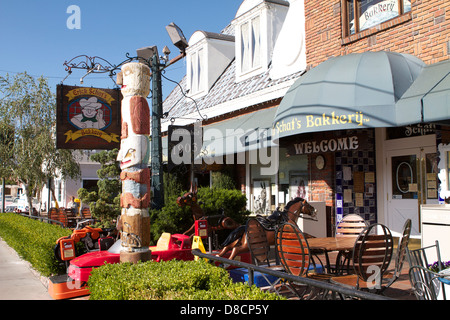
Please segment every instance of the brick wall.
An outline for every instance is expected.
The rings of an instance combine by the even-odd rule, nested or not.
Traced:
[[[307,63],[309,67],[314,67],[331,57],[368,51],[388,51],[411,54],[421,59],[428,64],[450,59],[450,0],[411,0],[412,8],[410,12],[370,29],[343,39],[341,24],[341,0],[324,1],[310,0],[305,0]]]
[[[317,157],[316,154],[308,156],[308,169],[311,173],[309,185],[310,191],[310,201],[325,201],[326,205],[326,224],[327,236],[334,236],[335,214],[335,210],[334,206],[335,198],[334,194],[335,184],[335,170],[334,153],[326,153],[321,155],[325,157],[325,167],[321,170],[316,170],[315,161]]]
[[[311,173],[309,185],[310,189],[310,195],[311,201],[325,201],[327,206],[334,207],[334,196],[333,191],[335,186],[334,185],[335,172],[334,171],[334,153],[326,153],[321,155],[325,157],[325,166],[323,170],[317,170],[315,166],[315,159],[317,158],[317,154],[309,156],[308,163],[309,169]]]

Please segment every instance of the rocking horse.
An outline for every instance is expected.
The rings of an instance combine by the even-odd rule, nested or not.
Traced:
[[[307,219],[314,219],[317,213],[316,209],[312,206],[304,199],[299,197],[290,201],[282,211],[277,209],[273,214],[266,218],[258,215],[256,218],[264,228],[269,245],[273,245],[275,242],[275,236],[277,227],[287,222],[291,222],[296,224],[299,217]],[[246,225],[241,225],[230,233],[227,239],[222,243],[223,248],[217,256],[223,257],[231,249],[231,253],[229,259],[233,260],[239,254],[249,251],[246,234]]]
[[[231,218],[224,215],[224,214],[212,216],[205,216],[203,210],[198,203],[197,192],[197,184],[191,184],[190,191],[181,196],[177,198],[177,204],[181,207],[187,206],[191,207],[192,212],[194,220],[194,224],[186,231],[182,234],[190,236],[194,234],[195,230],[195,221],[203,219],[208,221],[208,235],[212,232],[225,229],[232,230],[240,226]]]

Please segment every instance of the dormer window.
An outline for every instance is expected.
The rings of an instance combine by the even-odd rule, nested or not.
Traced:
[[[190,94],[198,94],[202,93],[205,89],[204,87],[205,79],[204,79],[206,74],[203,72],[205,68],[204,61],[204,50],[205,49],[201,48],[191,54],[189,65],[190,65],[188,75],[190,82]]]
[[[241,5],[232,24],[235,28],[236,44],[236,81],[239,82],[268,71],[269,66],[277,37],[281,29],[289,7],[289,2],[280,0],[245,0]]]
[[[187,83],[189,91],[188,94],[191,98],[199,98],[207,94],[216,81],[233,59],[235,54],[235,49],[234,36],[200,31],[196,31],[191,37],[189,41],[189,46],[186,51],[187,57]]]
[[[261,47],[260,18],[261,17],[257,16],[248,21],[242,24],[240,29],[241,45],[241,55],[242,59],[241,66],[241,72],[244,73],[257,69],[261,67]]]

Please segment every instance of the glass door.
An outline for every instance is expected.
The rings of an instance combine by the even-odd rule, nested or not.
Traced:
[[[389,215],[388,216],[389,228],[397,232],[401,232],[404,222],[408,219],[412,219],[412,236],[420,236],[420,205],[430,203],[438,203],[437,180],[437,168],[436,151],[434,147],[418,147],[406,149],[389,151],[387,159],[388,173],[388,189],[387,198]]]

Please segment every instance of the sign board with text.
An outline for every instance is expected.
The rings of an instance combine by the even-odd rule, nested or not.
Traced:
[[[56,143],[58,149],[112,149],[120,147],[121,120],[121,104],[122,96],[119,89],[104,89],[98,88],[57,85],[57,112]]]

